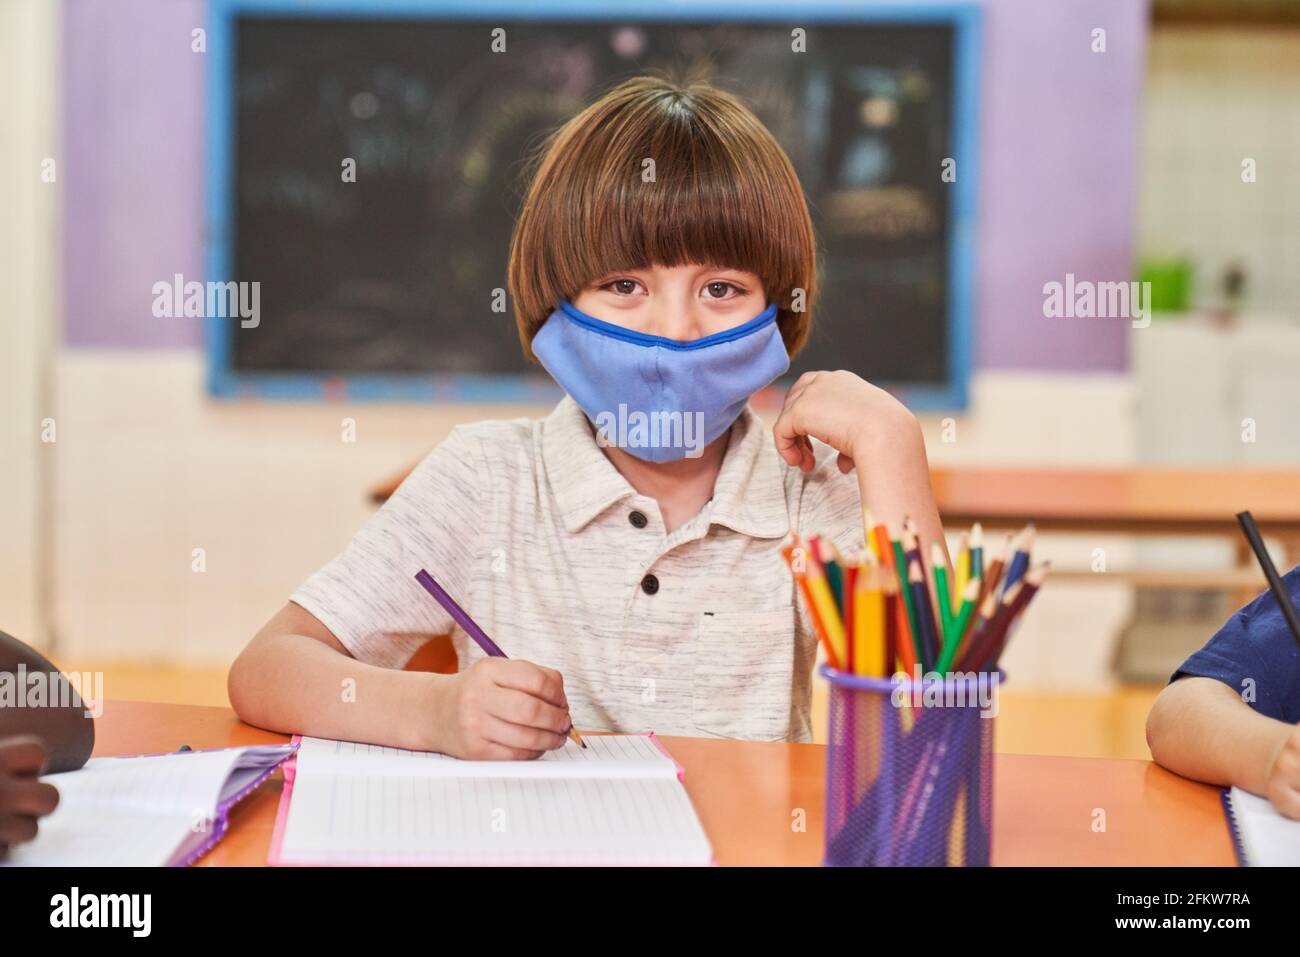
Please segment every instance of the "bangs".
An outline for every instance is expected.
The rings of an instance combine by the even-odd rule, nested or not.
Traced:
[[[509,281],[522,343],[529,356],[532,337],[561,299],[572,298],[586,286],[613,273],[656,266],[707,264],[747,271],[759,277],[769,302],[777,304],[779,324],[791,355],[806,341],[815,281],[815,250],[812,228],[801,187],[785,153],[758,119],[737,99],[707,86],[681,89],[663,81],[643,78],[622,84],[561,128],[542,151],[512,242]],[[803,312],[793,312],[796,290],[802,290]]]

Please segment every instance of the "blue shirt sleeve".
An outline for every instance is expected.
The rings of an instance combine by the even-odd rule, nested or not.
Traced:
[[[1271,591],[1266,591],[1236,612],[1202,648],[1191,655],[1170,678],[1171,682],[1185,676],[1216,678],[1241,695],[1253,690],[1254,700],[1246,699],[1261,714],[1290,723],[1300,722],[1300,650]],[[1300,609],[1300,569],[1299,565],[1281,578],[1294,604]]]

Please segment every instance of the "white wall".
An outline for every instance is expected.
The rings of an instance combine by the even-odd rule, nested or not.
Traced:
[[[39,646],[47,643],[41,571],[51,557],[42,551],[41,525],[47,513],[41,498],[42,479],[51,449],[39,443],[40,419],[53,414],[41,369],[47,359],[55,321],[54,249],[59,185],[41,182],[42,159],[59,156],[56,138],[56,46],[58,5],[47,0],[14,0],[0,5],[0,88],[11,106],[0,125],[0,329],[0,507],[0,629]]]
[[[1140,177],[1139,250],[1145,255],[1189,255],[1197,262],[1198,303],[1215,306],[1215,279],[1226,264],[1239,259],[1249,266],[1247,308],[1257,313],[1294,319],[1300,315],[1300,185],[1295,158],[1300,151],[1300,29],[1159,27],[1151,35]],[[1258,179],[1252,185],[1241,182],[1242,160],[1255,159]]]

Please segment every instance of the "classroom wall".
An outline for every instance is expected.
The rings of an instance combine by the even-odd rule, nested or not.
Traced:
[[[160,277],[201,271],[202,55],[189,53],[190,30],[204,21],[202,3],[70,0],[64,29],[67,156],[78,180],[65,182],[64,343],[56,364],[61,423],[57,496],[59,654],[68,659],[123,657],[225,663],[303,577],[341,548],[371,510],[363,494],[372,483],[417,459],[457,422],[493,415],[540,414],[544,409],[456,406],[216,404],[204,398],[199,325],[151,317],[149,286]],[[956,421],[956,442],[944,442],[941,418],[925,420],[934,462],[1117,463],[1133,459],[1132,394],[1125,373],[1125,329],[1122,323],[1075,325],[1042,318],[1042,283],[1069,273],[1126,279],[1131,264],[1134,157],[1113,145],[1134,139],[1145,29],[1143,4],[1109,0],[1049,15],[1032,0],[988,0],[979,201],[976,360],[972,409]],[[1014,662],[1020,683],[1094,684],[1106,681],[1110,636],[1128,609],[1129,589],[1095,589],[1078,594],[1065,587],[1045,596],[1032,609],[1046,640]],[[1098,23],[1110,31],[1106,60],[1086,59],[1090,31]],[[340,441],[342,418],[357,420],[358,442]],[[203,571],[195,571],[195,549],[202,549]]]
[[[44,485],[54,449],[40,441],[41,420],[55,413],[47,390],[50,356],[57,316],[55,258],[59,167],[54,168],[55,183],[42,183],[42,161],[57,156],[57,6],[40,0],[13,0],[0,6],[0,86],[13,108],[5,110],[4,145],[0,153],[0,289],[4,306],[3,343],[0,347],[0,524],[0,629],[28,641],[45,642],[48,623],[45,584],[51,559],[43,532],[50,518]]]
[[[1052,321],[1042,318],[1042,285],[1069,272],[1100,281],[1131,278],[1140,93],[1147,35],[1146,4],[1132,0],[1094,0],[1087,4],[1046,4],[1033,0],[984,0],[978,211],[976,243],[976,365],[1001,369],[1119,370],[1125,368],[1126,336],[1122,323]],[[66,343],[75,347],[198,347],[202,331],[196,322],[151,318],[149,286],[161,276],[202,273],[203,54],[190,52],[190,30],[205,23],[205,4],[197,0],[125,0],[109,5],[87,0],[68,0],[65,32],[65,124],[69,164],[85,174],[67,185]],[[1095,28],[1107,30],[1106,53],[1090,51]],[[128,221],[145,228],[123,231]]]

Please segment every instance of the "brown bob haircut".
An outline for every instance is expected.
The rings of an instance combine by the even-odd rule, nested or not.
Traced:
[[[586,285],[617,271],[703,263],[748,271],[760,277],[768,302],[778,305],[778,325],[792,357],[808,339],[816,281],[816,240],[803,191],[788,156],[755,115],[736,97],[699,81],[681,85],[656,77],[639,77],[621,83],[552,133],[534,159],[531,182],[512,238],[507,281],[525,354],[532,359],[531,340],[561,299],[575,297]],[[642,176],[646,159],[654,160],[654,180]],[[794,312],[796,290],[803,290],[802,311]]]

